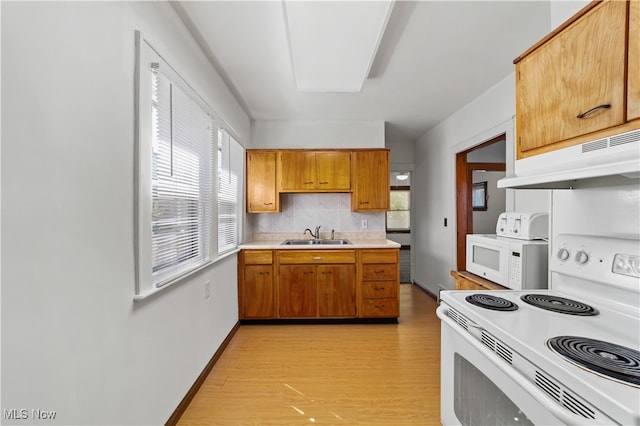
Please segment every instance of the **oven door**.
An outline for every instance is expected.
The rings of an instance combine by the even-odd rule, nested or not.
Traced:
[[[565,412],[525,378],[477,341],[447,316],[445,305],[441,305],[436,312],[441,321],[441,419],[444,426],[457,425],[593,425],[602,423],[571,415]]]

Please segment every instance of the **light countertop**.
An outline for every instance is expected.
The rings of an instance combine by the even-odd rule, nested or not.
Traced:
[[[281,245],[286,239],[312,239],[303,237],[298,233],[295,234],[254,234],[252,240],[246,243],[240,244],[239,248],[244,250],[259,249],[275,249],[282,250],[301,249],[324,250],[331,249],[333,250],[338,249],[342,250],[347,249],[388,248],[400,248],[401,244],[384,238],[384,233],[336,233],[335,239],[348,239],[353,244],[337,245]],[[323,239],[330,239],[329,235],[320,234]]]

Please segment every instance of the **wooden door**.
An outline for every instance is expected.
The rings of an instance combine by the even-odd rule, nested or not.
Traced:
[[[279,159],[278,163],[280,168],[280,190],[292,192],[301,191],[308,191],[312,190],[316,187],[315,156],[314,152],[283,151],[279,153]]]
[[[625,67],[624,60],[625,52],[626,2],[605,1],[592,9],[585,15],[516,64],[516,100],[517,148],[518,158],[524,158],[528,151],[540,148],[536,153],[551,150],[554,143],[621,124],[624,120]]]
[[[294,318],[317,317],[317,290],[316,265],[281,265],[279,268],[279,318]]]
[[[272,265],[246,265],[244,268],[244,278],[241,284],[240,294],[241,302],[241,318],[275,318],[274,291],[272,269]]]
[[[317,187],[318,191],[349,191],[351,186],[351,158],[349,152],[316,152],[316,165]]]
[[[247,151],[246,181],[247,212],[252,213],[259,213],[278,212],[280,208],[279,205],[279,196],[276,189],[276,152]]]
[[[629,121],[640,118],[640,1],[636,0],[630,2],[629,8],[629,36],[628,71],[628,89],[627,94],[628,98],[627,103],[627,120]]]
[[[318,289],[319,298],[318,305],[319,317],[354,317],[356,313],[355,288],[355,265],[318,265],[317,269]]]
[[[390,203],[390,176],[389,155],[389,151],[357,151],[352,153],[352,204],[351,206],[353,211],[385,211],[389,209]]]

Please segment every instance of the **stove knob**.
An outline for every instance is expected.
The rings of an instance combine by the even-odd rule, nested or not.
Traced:
[[[557,254],[557,258],[562,262],[563,262],[569,259],[570,255],[569,251],[565,248],[561,248],[558,252]]]
[[[576,253],[575,260],[578,264],[582,265],[586,264],[589,260],[589,255],[585,251],[581,250]]]

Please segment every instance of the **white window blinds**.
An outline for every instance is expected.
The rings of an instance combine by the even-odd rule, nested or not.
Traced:
[[[242,181],[244,152],[240,144],[223,129],[218,129],[218,253],[221,254],[236,248],[238,243],[240,211],[242,189],[238,182]]]
[[[151,176],[152,212],[151,226],[152,252],[152,270],[153,284],[157,287],[211,261],[212,229],[214,216],[212,189],[214,147],[211,117],[190,97],[155,66],[152,66],[152,153]]]

